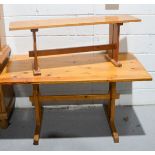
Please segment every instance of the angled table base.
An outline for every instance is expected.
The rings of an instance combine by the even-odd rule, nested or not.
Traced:
[[[39,93],[39,85],[37,84],[33,85],[33,95],[34,96],[30,97],[30,101],[32,101],[32,105],[34,105],[35,111],[35,123],[36,125],[34,135],[34,140],[33,144],[36,145],[40,144],[39,143],[39,140],[41,128],[42,116],[42,112],[41,101],[63,100],[61,99],[62,97],[63,99],[64,100],[76,100],[78,99],[85,100],[96,99],[100,99],[109,100],[109,103],[106,107],[105,105],[105,110],[107,114],[107,118],[109,125],[110,128],[112,133],[113,138],[115,143],[117,143],[119,142],[119,138],[118,133],[116,129],[114,121],[115,121],[115,100],[119,98],[119,96],[116,92],[116,83],[112,83],[114,82],[110,83],[109,84],[109,92],[108,94],[88,95],[75,95],[51,96],[40,96]]]

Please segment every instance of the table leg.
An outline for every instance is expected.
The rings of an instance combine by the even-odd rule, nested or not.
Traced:
[[[115,143],[119,143],[119,136],[115,126],[115,102],[116,96],[115,98],[116,94],[116,84],[115,82],[111,82],[109,85],[110,101],[108,105],[106,107],[105,105],[105,110],[107,115],[108,121],[111,131],[113,138]]]
[[[41,127],[42,115],[42,109],[41,105],[39,101],[39,84],[34,84],[33,87],[33,96],[34,100],[35,114],[35,118],[36,124],[34,136],[34,143],[32,144],[37,145],[38,145],[39,141]]]

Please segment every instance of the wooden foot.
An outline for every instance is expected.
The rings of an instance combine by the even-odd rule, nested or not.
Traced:
[[[40,75],[41,75],[41,72],[39,68],[38,69],[38,70],[33,69],[33,73],[35,76]]]
[[[106,53],[105,57],[107,60],[111,62],[114,66],[118,67],[122,67],[122,64],[121,63],[116,61],[113,59],[107,54]]]
[[[113,137],[114,143],[119,143],[119,136],[115,126],[115,123],[114,122],[110,122],[109,117],[109,111],[108,113],[109,109],[108,111],[108,105],[104,105],[104,109],[106,114],[109,125],[109,126],[111,130],[112,135]]]
[[[116,83],[110,83],[109,86],[110,84],[109,90],[110,96],[110,100],[109,104],[104,106],[104,107],[106,114],[110,129],[111,129],[111,132],[115,143],[119,143],[119,136],[115,126],[115,101],[116,87]]]
[[[112,120],[112,122],[110,122],[110,125],[113,138],[115,143],[119,143],[119,136],[115,126],[115,124]]]
[[[35,132],[34,135],[34,139],[33,143],[34,145],[38,145],[39,144],[40,132],[40,126],[36,126]]]
[[[39,101],[39,86],[38,84],[34,84],[33,87],[33,96],[34,100],[35,112],[35,117],[36,125],[34,135],[34,139],[33,143],[34,145],[38,145],[39,144],[39,140],[41,128],[42,114],[42,110],[41,105]]]
[[[0,120],[0,128],[4,129],[8,128],[9,124],[8,120]]]

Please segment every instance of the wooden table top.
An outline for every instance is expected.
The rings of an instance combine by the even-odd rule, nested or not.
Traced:
[[[51,19],[37,20],[21,21],[11,22],[9,26],[9,29],[13,31],[14,30],[28,30],[33,29],[50,28],[58,27],[73,26],[91,25],[104,24],[114,24],[119,23],[136,22],[140,22],[141,20],[135,17],[127,15],[122,15],[120,16],[90,16],[86,17],[68,18],[55,18]]]
[[[122,64],[122,67],[115,67],[112,63],[107,61],[103,52],[93,52],[91,53],[69,54],[49,56],[43,57],[39,57],[39,63],[41,70],[41,76],[34,76],[32,69],[33,58],[29,58],[28,55],[13,56],[10,60],[8,64],[4,69],[0,76],[0,84],[27,84],[38,83],[36,84],[43,83],[41,84],[48,83],[54,84],[57,83],[72,83],[85,82],[83,83],[90,82],[116,82],[143,81],[152,80],[150,74],[146,71],[141,63],[131,54],[120,54],[119,59]]]

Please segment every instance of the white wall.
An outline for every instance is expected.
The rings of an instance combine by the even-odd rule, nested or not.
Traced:
[[[138,59],[143,63],[145,67],[153,77],[153,79],[155,78],[155,12],[155,5],[119,5],[119,10],[106,10],[104,5],[4,5],[4,11],[6,31],[7,41],[12,49],[12,54],[20,54],[27,53],[28,50],[32,49],[32,39],[30,31],[17,31],[11,32],[8,30],[9,24],[12,21],[20,20],[52,18],[65,17],[90,16],[88,15],[110,15],[125,14],[134,15],[142,19],[142,23],[133,23],[125,24],[121,29],[121,44],[120,51],[129,51],[135,54]],[[51,48],[75,46],[88,45],[94,44],[105,43],[109,40],[107,40],[108,29],[107,25],[99,25],[97,26],[93,26],[57,28],[40,30],[38,34],[38,46],[40,49],[47,48]],[[123,94],[118,102],[118,103],[123,105],[128,104],[155,104],[155,82],[154,80],[152,82],[139,82],[119,84],[117,89]],[[92,92],[96,92],[103,93],[103,90],[107,88],[105,86],[91,84],[75,86],[74,84],[70,86],[71,93],[78,93],[81,91],[84,93]],[[51,91],[59,93],[63,93],[67,91],[69,93],[67,85],[62,85],[58,86],[51,86]],[[17,96],[21,96],[21,92],[24,88],[20,86],[16,87]],[[20,103],[21,107],[24,105]],[[25,93],[24,96],[28,96]],[[22,100],[18,100],[17,103],[20,101]]]

